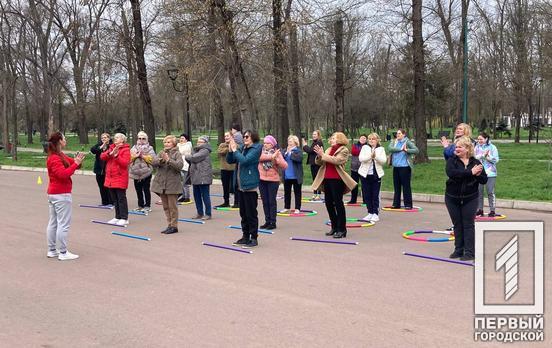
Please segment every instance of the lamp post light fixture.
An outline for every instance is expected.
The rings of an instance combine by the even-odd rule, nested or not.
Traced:
[[[173,89],[178,92],[182,93],[183,92],[185,93],[186,103],[185,112],[187,136],[191,138],[187,140],[192,140],[190,119],[189,102],[189,81],[187,72],[184,73],[184,88],[178,88],[176,81],[178,78],[179,72],[179,68],[171,68],[167,70],[168,76],[172,82]]]

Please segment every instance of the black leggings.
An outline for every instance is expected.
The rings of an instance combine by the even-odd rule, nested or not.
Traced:
[[[152,177],[151,175],[141,180],[134,180],[134,186],[137,194],[138,204],[139,208],[151,207],[151,197],[150,186]]]
[[[301,201],[302,197],[301,187],[302,185],[298,183],[297,179],[285,179],[284,182],[284,209],[290,209],[291,205],[291,194],[292,186],[294,191],[295,201],[295,209],[301,209]]]
[[[478,206],[478,201],[477,196],[468,201],[452,198],[445,195],[445,203],[454,226],[455,246],[455,250],[461,254],[462,252],[468,256],[474,256],[475,250],[474,251],[475,235],[475,217]]]
[[[324,194],[325,203],[331,223],[332,230],[339,232],[346,232],[346,213],[343,199],[343,195],[345,187],[345,183],[340,179],[324,179],[324,188],[325,196]]]
[[[313,183],[317,175],[320,168],[320,166],[316,165],[312,165],[310,166],[312,178],[313,181]],[[321,190],[314,190],[314,194],[321,194]]]
[[[115,218],[120,219],[128,220],[128,206],[126,194],[126,189],[110,188],[109,190],[115,209],[115,214],[116,212]]]
[[[229,205],[229,201],[230,193],[234,193],[233,183],[234,170],[221,170],[221,179],[223,188],[223,192],[224,204]],[[234,202],[237,202],[236,198]]]

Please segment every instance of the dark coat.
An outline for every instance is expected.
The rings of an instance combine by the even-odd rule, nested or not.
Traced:
[[[242,190],[252,190],[257,188],[259,184],[260,178],[258,167],[262,146],[260,143],[254,143],[248,147],[242,146],[235,152],[230,151],[227,155],[227,163],[237,163],[237,169],[234,175],[238,175],[239,182],[236,187],[238,187]]]
[[[100,147],[104,144],[100,141],[90,149],[90,152],[95,155],[94,169],[93,170],[96,175],[105,175],[105,170],[106,162],[102,160],[101,159],[100,157],[102,152],[104,152],[108,150],[110,145],[112,144],[112,140],[110,138],[108,146],[103,151]]]
[[[319,139],[313,141],[310,147],[307,145],[303,146],[302,150],[308,154],[307,159],[307,164],[316,166],[316,162],[315,161],[317,154],[315,153],[313,148],[317,145],[323,148],[323,144],[321,140]]]
[[[486,184],[487,180],[487,176],[484,169],[479,176],[474,176],[472,173],[472,168],[477,165],[481,164],[481,162],[473,157],[470,157],[467,167],[455,154],[447,162],[446,169],[446,173],[449,178],[446,183],[446,195],[452,198],[465,200],[468,201],[478,197],[479,184]]]

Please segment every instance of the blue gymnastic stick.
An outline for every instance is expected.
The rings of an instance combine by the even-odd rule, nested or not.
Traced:
[[[183,222],[193,223],[198,224],[204,224],[205,222],[200,220],[188,219],[180,218],[182,219],[178,219],[178,221]]]
[[[251,254],[254,252],[250,250],[245,250],[237,248],[221,245],[211,243],[207,242],[202,242],[202,245],[229,250],[234,251]]]
[[[147,216],[148,214],[144,212],[134,211],[129,211],[128,214],[137,215]]]
[[[130,238],[142,240],[148,241],[152,240],[150,238],[141,236],[133,235],[125,233],[113,231],[111,233],[114,235],[127,237]]]
[[[259,233],[269,234],[273,234],[273,232],[271,230],[259,229],[258,230]],[[242,228],[241,226],[231,225],[227,227],[231,229],[237,229],[242,230]]]
[[[296,237],[290,237],[290,240],[301,241],[311,242],[322,243],[339,244],[354,245],[358,245],[359,243],[360,242],[348,241],[326,240],[322,240],[306,238]]]
[[[445,258],[431,256],[413,253],[405,252],[403,252],[403,255],[410,256],[427,259],[451,263],[459,264],[469,266],[474,266],[474,264],[469,262],[461,261],[454,260]]]
[[[113,206],[107,206],[95,205],[79,204],[79,207],[86,208],[106,209],[112,210],[113,208]]]

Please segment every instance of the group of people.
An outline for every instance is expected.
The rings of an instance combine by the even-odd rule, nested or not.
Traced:
[[[328,139],[329,147],[325,149],[318,129],[312,133],[312,144],[291,134],[287,139],[287,146],[281,148],[273,135],[266,135],[261,146],[259,134],[251,129],[242,134],[240,125],[233,125],[217,148],[224,201],[219,207],[239,208],[243,235],[234,245],[250,248],[258,245],[258,229],[276,229],[277,195],[280,182],[284,187],[284,213],[296,214],[301,212],[303,174],[303,152],[306,153],[313,181],[313,201],[320,201],[322,191],[331,226],[326,235],[341,239],[347,236],[344,194],[351,192],[350,204],[356,204],[360,181],[362,201],[367,207],[367,215],[361,220],[379,222],[381,183],[386,163],[393,167],[394,196],[391,208],[413,209],[411,185],[413,157],[419,150],[408,137],[404,129],[399,129],[385,151],[378,134],[361,135],[349,151],[349,139],[341,132],[336,132]],[[118,133],[111,138],[107,132],[101,135],[100,142],[90,149],[96,157],[94,168],[103,206],[114,206],[115,217],[107,223],[124,226],[129,224],[126,192],[129,178],[133,179],[138,202],[137,212],[151,212],[151,191],[159,195],[167,220],[167,228],[160,233],[171,234],[178,232],[178,203],[190,202],[190,184],[197,212],[193,219],[211,220],[212,216],[210,189],[213,179],[211,156],[212,150],[207,136],[199,136],[195,147],[186,133],[178,138],[170,134],[163,139],[163,150],[156,154],[145,132],[138,132],[136,144],[130,147],[124,134]],[[474,259],[474,221],[476,214],[483,215],[483,191],[486,184],[490,208],[489,216],[495,216],[494,197],[498,152],[485,133],[481,132],[474,147],[469,125],[461,124],[456,128],[454,143],[442,138],[448,179],[446,185],[445,202],[454,226],[455,248],[451,258]],[[85,154],[79,153],[72,159],[64,154],[65,138],[60,132],[50,135],[47,164],[50,181],[48,189],[50,212],[50,219],[48,227],[48,257],[58,257],[61,261],[79,257],[67,251],[67,237],[71,213],[71,176],[84,160]],[[266,222],[259,227],[257,208],[258,192],[260,193]],[[350,174],[344,168],[350,157],[351,161]],[[292,189],[294,194],[294,209],[291,209]],[[234,203],[230,205],[230,193],[234,193]],[[60,241],[58,250],[55,239]]]

